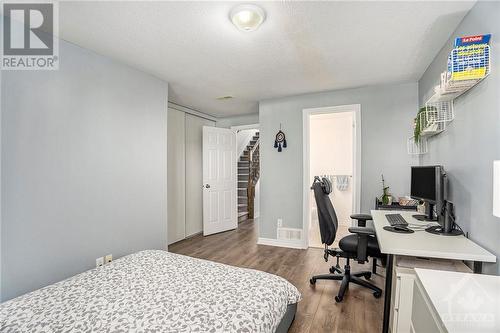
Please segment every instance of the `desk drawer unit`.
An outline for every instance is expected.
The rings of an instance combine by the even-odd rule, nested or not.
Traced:
[[[397,333],[408,333],[410,330],[411,316],[413,293],[414,279],[415,281],[416,276],[413,270],[397,268],[396,271],[396,281],[394,302],[393,309],[393,321],[392,332]]]
[[[410,332],[419,333],[443,333],[447,332],[441,324],[434,311],[434,309],[423,287],[418,279],[415,279],[415,282],[413,290],[413,303],[411,317],[411,323]]]
[[[396,259],[396,265],[393,271],[394,281],[392,290],[393,292],[391,319],[392,324],[391,329],[391,333],[406,333],[411,332],[411,321],[413,302],[414,287],[417,277],[414,268],[419,268],[436,269],[446,271],[452,271],[471,272],[469,268],[462,262],[457,260],[448,260],[407,257],[398,256]]]

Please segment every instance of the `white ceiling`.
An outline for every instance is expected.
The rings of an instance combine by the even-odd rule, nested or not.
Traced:
[[[267,11],[267,19],[257,31],[249,33],[240,32],[229,22],[228,13],[237,2],[60,2],[60,35],[64,39],[152,74],[170,83],[169,100],[220,117],[258,112],[258,100],[305,93],[394,82],[415,81],[419,78],[474,2],[294,2],[254,2]],[[216,97],[231,95],[235,99],[219,101]]]

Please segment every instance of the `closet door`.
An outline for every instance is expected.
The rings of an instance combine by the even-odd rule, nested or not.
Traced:
[[[169,108],[168,111],[167,128],[167,154],[168,158],[167,167],[167,186],[168,190],[167,207],[168,245],[186,238],[186,221],[185,217],[186,207],[185,203],[186,193],[186,186],[185,163],[186,159],[185,130],[185,114],[184,112]]]
[[[202,196],[203,192],[202,186],[203,182],[202,173],[202,126],[215,126],[215,122],[188,114],[186,114],[186,124],[185,128],[186,146],[186,184],[186,191],[185,196],[186,200],[185,221],[186,238],[203,231],[203,200]]]

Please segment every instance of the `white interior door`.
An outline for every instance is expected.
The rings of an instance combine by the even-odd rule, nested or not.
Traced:
[[[203,158],[203,126],[208,126],[215,127],[215,122],[194,115],[186,114],[185,133],[186,149],[185,172],[186,179],[185,186],[186,203],[185,220],[185,226],[186,238],[203,232],[203,195],[199,185],[203,183],[203,168],[202,164]]]
[[[208,235],[237,228],[237,206],[236,202],[237,198],[236,153],[237,148],[236,143],[236,134],[231,130],[227,129],[203,126],[203,234]]]

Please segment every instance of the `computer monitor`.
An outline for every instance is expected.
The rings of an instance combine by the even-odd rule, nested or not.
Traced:
[[[456,235],[461,235],[462,231],[456,228],[453,204],[445,199],[445,192],[447,184],[447,178],[442,166],[416,166],[411,168],[411,197],[415,199],[422,200],[428,203],[426,215],[414,215],[415,218],[424,221],[434,221],[440,224],[437,226],[430,226],[425,231],[435,234],[451,236]],[[436,209],[436,216],[434,216],[434,205]]]
[[[444,171],[442,166],[415,166],[411,168],[411,188],[410,195],[412,198],[424,201],[428,203],[426,216],[416,216],[414,217],[422,220],[437,221],[440,217],[443,205],[444,197]],[[434,206],[436,206],[436,214],[438,219],[434,215]]]

